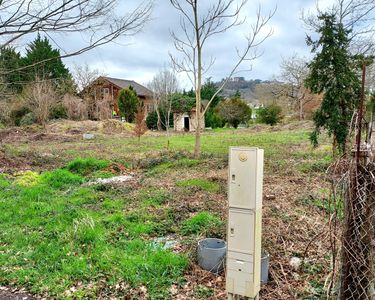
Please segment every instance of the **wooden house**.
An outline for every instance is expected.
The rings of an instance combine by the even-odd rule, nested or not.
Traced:
[[[136,92],[139,98],[139,100],[143,102],[145,109],[146,115],[154,110],[154,106],[153,95],[152,91],[140,84],[132,80],[127,80],[109,77],[102,76],[97,79],[88,87],[81,93],[83,97],[89,97],[92,101],[94,105],[100,101],[105,99],[109,101],[111,108],[115,115],[119,115],[118,97],[120,90],[128,88],[132,86]]]

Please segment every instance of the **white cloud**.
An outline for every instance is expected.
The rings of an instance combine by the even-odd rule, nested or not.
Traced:
[[[179,15],[167,0],[157,0],[151,21],[147,24],[142,32],[129,40],[121,40],[116,43],[112,43],[80,56],[65,60],[68,65],[87,63],[94,68],[103,69],[110,76],[135,80],[141,83],[145,83],[151,80],[154,74],[164,67],[170,65],[169,52],[176,53],[170,33],[171,29],[180,33]],[[309,50],[305,43],[305,30],[300,19],[302,9],[310,9],[315,7],[315,0],[291,0],[287,1],[269,0],[261,1],[263,13],[272,10],[277,4],[278,8],[270,23],[274,30],[274,34],[261,47],[264,53],[258,60],[252,63],[253,67],[251,72],[245,72],[241,75],[249,79],[253,78],[268,79],[278,72],[278,68],[282,57],[287,57],[295,52],[305,56],[309,54]],[[246,26],[239,26],[224,34],[215,36],[207,45],[205,54],[206,58],[211,56],[216,58],[216,63],[205,76],[217,80],[226,76],[236,60],[235,46],[241,47],[244,42],[243,36],[246,32]],[[254,19],[257,3],[249,0],[249,5],[243,13],[246,17],[248,24]],[[77,47],[82,44],[82,39],[78,36],[73,36],[63,42],[66,48]],[[185,76],[181,76],[183,82],[181,86],[186,87],[191,86]],[[250,69],[245,64],[241,69]]]

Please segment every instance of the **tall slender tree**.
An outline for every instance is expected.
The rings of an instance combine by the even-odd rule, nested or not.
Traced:
[[[335,15],[329,14],[322,14],[319,16],[320,26],[317,31],[320,36],[318,40],[314,41],[308,36],[307,42],[312,48],[312,52],[317,53],[309,65],[310,72],[304,84],[315,93],[323,93],[323,98],[321,106],[315,114],[314,119],[316,127],[310,138],[314,145],[318,145],[318,138],[321,128],[325,128],[333,138],[334,154],[336,149],[344,153],[351,120],[354,111],[358,104],[361,89],[360,82],[356,68],[357,65],[355,59],[350,55],[349,48],[349,41],[348,37],[349,31],[344,28],[343,24],[336,19]]]
[[[224,32],[235,26],[242,24],[243,22],[240,18],[240,13],[248,0],[242,0],[238,2],[235,0],[218,0],[214,3],[208,5],[201,0],[170,0],[171,3],[181,15],[182,36],[172,33],[176,50],[181,54],[181,59],[171,55],[172,62],[177,71],[186,73],[189,77],[194,88],[196,100],[196,118],[195,143],[194,153],[195,157],[200,157],[201,149],[201,128],[204,116],[215,97],[225,86],[230,79],[244,61],[251,61],[257,58],[259,55],[256,50],[259,45],[272,34],[272,29],[263,35],[263,30],[273,15],[272,12],[266,16],[262,16],[259,8],[257,14],[256,21],[251,28],[246,40],[246,44],[242,50],[237,49],[238,58],[229,72],[226,78],[204,108],[202,106],[202,97],[201,93],[203,76],[214,63],[214,59],[206,60],[203,54],[209,41],[215,36]],[[204,6],[208,7],[205,11]]]

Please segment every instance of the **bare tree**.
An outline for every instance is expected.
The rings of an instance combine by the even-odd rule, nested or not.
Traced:
[[[51,83],[47,81],[37,81],[36,82],[27,86],[24,95],[27,104],[34,115],[35,120],[38,124],[45,125],[49,118],[51,109],[58,103],[58,98],[56,93]]]
[[[171,113],[172,109],[172,95],[177,92],[178,88],[178,81],[176,75],[171,70],[164,69],[154,76],[153,80],[150,82],[149,87],[153,92],[154,104],[158,119],[157,125],[159,130],[163,129],[162,128],[162,124],[166,127],[167,135],[169,134],[170,120]],[[162,118],[162,112],[164,112],[164,118]]]
[[[67,52],[62,49],[64,53],[59,57],[63,58],[81,54],[92,49],[113,41],[121,37],[133,35],[140,31],[147,20],[149,19],[152,8],[152,2],[148,1],[143,2],[133,10],[122,16],[117,15],[117,9],[118,0],[65,0],[45,1],[23,0],[0,0],[0,13],[1,17],[0,26],[0,49],[4,48],[22,40],[22,38],[34,33],[43,32],[49,37],[49,33],[66,33],[70,35],[78,32],[86,43],[83,47]],[[31,66],[24,66],[7,72],[13,72],[28,68]],[[45,62],[46,60],[33,64],[34,65]]]
[[[81,92],[88,87],[97,79],[101,76],[105,76],[107,75],[103,72],[97,69],[91,69],[87,63],[83,64],[85,65],[74,65],[73,77],[76,85],[77,85],[77,88],[78,92]]]
[[[280,66],[281,70],[281,77],[288,85],[288,97],[292,100],[293,104],[297,106],[299,115],[299,120],[303,120],[305,116],[304,115],[304,106],[309,102],[313,100],[312,96],[309,92],[304,86],[304,82],[309,72],[306,59],[301,58],[297,56],[299,55],[295,54],[290,57],[283,59]]]
[[[275,12],[271,12],[265,16],[261,15],[260,7],[257,12],[255,24],[252,25],[249,33],[246,39],[246,45],[242,50],[236,49],[238,54],[237,61],[229,72],[227,77],[210,100],[204,109],[202,109],[201,102],[201,97],[202,77],[214,63],[214,58],[207,62],[203,61],[203,53],[209,40],[215,36],[243,23],[240,17],[240,12],[246,4],[247,0],[243,0],[237,5],[235,0],[219,0],[212,4],[202,14],[200,4],[202,5],[203,1],[193,0],[169,0],[175,9],[181,14],[180,25],[184,35],[179,37],[173,31],[172,34],[176,50],[181,54],[182,58],[180,59],[170,55],[176,71],[186,73],[194,87],[196,96],[196,119],[195,144],[194,155],[199,158],[201,149],[201,128],[204,116],[211,103],[218,93],[224,88],[228,81],[244,61],[252,61],[260,55],[257,51],[258,46],[272,34],[272,29],[263,35],[261,33]]]
[[[367,67],[366,70],[366,74],[365,79],[366,79],[365,83],[366,89],[367,90],[371,92],[374,92],[375,90],[375,63],[373,63]]]
[[[343,24],[345,30],[349,32],[350,47],[353,54],[363,54],[367,55],[374,54],[375,48],[374,39],[375,31],[375,27],[374,23],[375,19],[375,2],[372,0],[335,0],[332,5],[326,12],[336,16],[339,23]],[[305,24],[311,29],[316,30],[319,26],[319,21],[317,16],[322,14],[323,12],[319,5],[323,0],[317,1],[316,8],[317,12],[311,12],[303,13],[302,18]]]
[[[282,106],[284,114],[289,114],[291,110],[290,103],[288,100],[288,85],[284,83],[275,80],[270,82],[258,84],[255,87],[255,97],[260,105],[266,106],[275,105]]]
[[[77,65],[74,66],[73,77],[78,91],[80,95],[84,100],[88,115],[92,119],[106,119],[111,118],[112,111],[111,108],[114,105],[109,97],[105,99],[98,99],[94,96],[98,91],[98,86],[99,82],[95,82],[103,76],[107,76],[103,72],[97,69],[91,69],[87,63],[79,66]]]

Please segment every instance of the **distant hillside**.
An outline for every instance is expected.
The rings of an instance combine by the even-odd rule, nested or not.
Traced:
[[[253,79],[247,80],[246,80],[242,77],[236,77],[234,78],[228,82],[226,86],[221,93],[222,96],[226,97],[230,97],[234,95],[235,94],[237,90],[241,93],[241,97],[249,102],[253,102],[256,99],[255,94],[255,89],[256,85],[264,83],[268,83],[271,81],[263,81],[259,79],[251,80]],[[218,86],[222,83],[222,81],[220,82],[216,82],[215,85]]]

